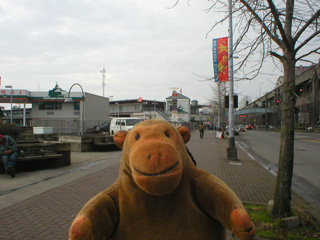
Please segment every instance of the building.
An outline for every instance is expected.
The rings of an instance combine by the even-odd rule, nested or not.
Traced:
[[[18,126],[31,126],[31,119],[32,121],[31,112],[31,108],[28,108],[24,109],[20,107],[22,106],[13,106],[12,111],[13,118],[12,119],[14,124]],[[11,118],[11,109],[9,110],[2,110],[4,115],[2,119],[5,121],[3,122],[10,122]],[[26,112],[25,115],[25,123],[23,123],[24,119],[24,111]]]
[[[190,120],[191,109],[190,104],[190,98],[187,97],[182,94],[175,91],[173,91],[171,96],[170,96],[165,99],[166,101],[166,112],[170,114],[173,121],[180,121],[189,122]]]
[[[14,104],[23,104],[23,108],[12,108],[12,110],[5,110],[6,120],[10,122],[11,116],[11,111],[13,114],[12,119],[14,123],[25,126],[42,127],[52,127],[53,132],[61,134],[74,134],[84,132],[86,129],[91,128],[95,125],[109,120],[109,99],[104,97],[99,96],[85,92],[68,92],[71,101],[65,102],[67,98],[67,92],[63,90],[56,83],[55,87],[47,92],[41,91],[35,91],[35,92],[19,89],[0,89],[0,103],[11,103],[11,99]],[[27,103],[32,105],[31,109],[26,108]]]
[[[136,117],[146,119],[166,119],[169,117],[164,113],[165,103],[161,101],[151,100],[147,100],[140,98],[138,99],[123,100],[115,101],[111,101],[110,104],[110,117]]]
[[[295,128],[306,128],[310,126],[314,128],[320,127],[320,97],[319,93],[320,89],[320,63],[319,63],[310,67],[297,67],[295,82],[295,90],[294,94],[296,98],[295,121]],[[271,91],[262,96],[254,101],[253,101],[246,106],[236,111],[235,115],[237,124],[252,124],[258,126],[264,126],[268,125],[279,126],[281,125],[281,110],[283,90],[282,83],[283,78],[279,77],[275,88]]]

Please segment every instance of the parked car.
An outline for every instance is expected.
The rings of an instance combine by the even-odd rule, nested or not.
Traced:
[[[238,132],[246,132],[246,129],[244,125],[238,125],[238,129],[237,127]]]
[[[93,127],[95,132],[97,133],[101,133],[105,132],[110,133],[110,122],[105,122],[99,125],[97,125]]]
[[[252,130],[253,128],[253,126],[249,124],[250,125],[246,125],[245,129],[246,127],[246,130]]]
[[[234,135],[239,135],[238,127],[236,126],[234,126]],[[229,127],[226,127],[226,134],[229,135]]]

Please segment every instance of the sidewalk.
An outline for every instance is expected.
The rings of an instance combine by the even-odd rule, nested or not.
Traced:
[[[72,166],[57,169],[23,173],[18,173],[16,178],[12,179],[6,175],[0,175],[0,235],[2,240],[46,239],[67,239],[69,227],[75,216],[81,208],[90,198],[106,188],[114,182],[118,176],[121,151],[113,152],[72,153]],[[239,161],[227,161],[226,156],[226,150],[228,143],[228,139],[215,139],[215,131],[206,131],[203,139],[199,138],[198,132],[193,132],[191,140],[187,145],[197,162],[198,167],[215,175],[227,183],[237,194],[244,203],[261,204],[266,205],[269,200],[273,198],[275,183],[275,177],[248,156],[241,148],[237,148]],[[298,196],[293,193],[293,204],[298,206],[305,210],[313,210],[315,215],[320,216],[319,209],[314,209]],[[232,239],[228,232],[228,239]]]
[[[187,145],[197,162],[198,167],[209,172],[223,180],[239,197],[243,203],[262,205],[267,205],[268,201],[274,198],[274,194],[276,181],[276,177],[268,170],[264,168],[258,163],[248,156],[248,154],[241,148],[236,146],[237,148],[237,156],[239,161],[230,161],[226,158],[228,143],[228,138],[222,139],[222,140],[215,138],[215,131],[206,131],[205,134],[204,139],[200,139],[197,132],[193,132],[192,141]],[[292,191],[293,206],[297,206],[309,213],[319,221],[320,221],[320,209],[309,203]]]

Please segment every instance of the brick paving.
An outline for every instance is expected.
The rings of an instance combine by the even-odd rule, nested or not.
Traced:
[[[7,240],[18,240],[37,239],[41,240],[58,239],[67,239],[69,227],[75,216],[85,203],[93,196],[105,189],[115,181],[118,175],[119,169],[119,164],[115,164],[96,172],[67,184],[58,187],[16,204],[4,209],[0,211],[0,239]]]
[[[80,178],[47,191],[6,208],[0,210],[0,239],[5,240],[16,240],[35,239],[33,240],[67,239],[69,227],[75,216],[81,208],[89,199],[109,186],[115,181],[118,176],[119,170],[119,163],[114,163],[86,176]],[[197,132],[193,132],[191,140],[187,145],[197,162],[197,166],[217,176],[227,183],[236,193],[244,203],[261,204],[266,205],[268,200],[272,199],[275,185],[275,177],[257,163],[248,157],[244,151],[238,148],[238,157],[239,161],[228,161],[226,158],[226,151],[228,144],[228,139],[215,139],[215,131],[206,131],[204,139],[200,139]],[[293,200],[294,204],[306,208],[307,203],[293,193]],[[233,239],[229,232],[228,239]]]
[[[205,139],[199,139],[196,132],[193,133],[191,144],[187,144],[197,162],[198,167],[207,171],[218,177],[234,190],[239,197],[244,203],[248,203],[266,205],[273,195],[275,186],[275,177],[269,173],[266,169],[262,168],[258,163],[250,159],[245,152],[238,148],[237,149],[237,156],[239,161],[229,161],[226,157],[226,151],[228,144],[228,139],[226,138],[221,140],[215,138],[215,131],[206,131]]]

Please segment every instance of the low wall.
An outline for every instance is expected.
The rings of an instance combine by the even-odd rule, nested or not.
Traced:
[[[106,151],[115,146],[115,145],[113,141],[113,137],[108,135],[88,134],[87,134],[83,136],[63,135],[62,134],[59,138],[60,143],[61,142],[70,143],[71,145],[71,151],[74,152],[81,152],[102,151]]]

